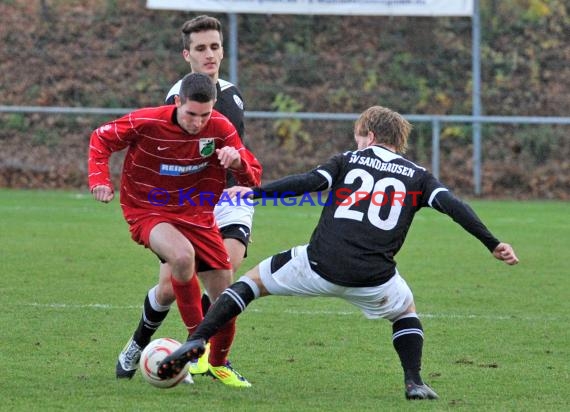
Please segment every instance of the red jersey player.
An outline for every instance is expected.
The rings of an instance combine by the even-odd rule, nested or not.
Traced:
[[[189,288],[190,282],[196,282],[196,264],[205,269],[201,279],[210,296],[215,299],[232,281],[229,258],[214,219],[213,210],[221,195],[226,183],[226,169],[230,170],[240,185],[251,186],[260,185],[261,166],[255,157],[243,146],[235,128],[225,117],[213,109],[216,98],[216,89],[209,76],[199,73],[191,73],[184,77],[174,105],[136,110],[93,131],[90,142],[88,167],[89,171],[89,186],[95,200],[107,203],[115,197],[110,179],[109,160],[111,153],[128,148],[123,166],[120,195],[121,206],[133,239],[151,250],[164,262],[169,263],[172,269],[172,283],[178,307],[187,328],[191,327],[192,311],[201,311],[200,302],[201,296],[199,288]],[[216,337],[233,341],[234,322],[228,322],[226,335],[223,330]]]

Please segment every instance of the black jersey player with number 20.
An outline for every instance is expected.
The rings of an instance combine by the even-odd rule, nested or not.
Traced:
[[[430,207],[448,215],[468,232],[481,241],[494,257],[512,266],[519,262],[511,245],[501,242],[494,237],[469,206],[457,198],[429,172],[398,154],[405,152],[411,125],[399,114],[381,106],[373,106],[363,112],[355,123],[354,134],[358,149],[337,155],[308,173],[286,177],[263,186],[253,188],[235,187],[228,190],[237,199],[249,196],[254,198],[297,195],[331,189],[326,204],[309,243],[272,256],[249,271],[224,292],[186,343],[161,363],[159,373],[163,377],[171,376],[204,351],[205,344],[215,332],[229,320],[241,313],[253,299],[267,295],[340,297],[355,305],[370,319],[384,318],[392,322],[392,340],[404,371],[405,395],[407,399],[438,399],[436,392],[423,382],[420,374],[424,332],[417,313],[412,292],[397,270],[394,258],[403,244],[416,212],[423,207]]]

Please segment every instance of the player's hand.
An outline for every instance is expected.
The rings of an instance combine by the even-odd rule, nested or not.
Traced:
[[[92,190],[92,194],[94,199],[101,202],[106,203],[107,203],[113,200],[114,196],[114,192],[112,188],[108,186],[104,185],[96,185]]]
[[[503,261],[507,264],[512,265],[519,263],[519,260],[516,255],[511,245],[506,243],[499,243],[493,252],[494,257],[499,260]]]
[[[232,187],[224,189],[224,192],[228,193],[229,197],[232,199],[238,198],[241,199],[248,198],[252,198],[254,193],[252,189],[252,188],[241,186],[232,186]]]
[[[237,149],[230,146],[226,146],[215,150],[221,165],[225,168],[237,169],[238,170],[242,168],[241,157]]]

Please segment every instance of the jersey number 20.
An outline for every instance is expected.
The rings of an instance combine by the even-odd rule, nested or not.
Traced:
[[[406,188],[403,182],[395,178],[391,177],[383,178],[375,182],[373,176],[367,171],[363,169],[353,169],[345,176],[344,184],[353,184],[356,179],[360,179],[362,183],[358,189],[350,194],[337,208],[334,215],[335,218],[344,218],[358,221],[362,221],[364,213],[356,210],[351,209],[354,205],[365,198],[366,194],[368,194],[369,205],[367,213],[367,217],[371,224],[380,229],[388,231],[394,228],[398,221],[402,208],[402,204],[406,194]],[[380,208],[384,205],[390,206],[390,210],[388,215],[384,220],[380,216]],[[394,192],[401,201],[396,198],[386,199],[386,189],[393,186]]]

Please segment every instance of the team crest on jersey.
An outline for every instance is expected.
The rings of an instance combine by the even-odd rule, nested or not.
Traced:
[[[214,138],[201,138],[199,142],[199,151],[201,156],[203,157],[207,157],[211,156],[214,152],[215,148]]]

